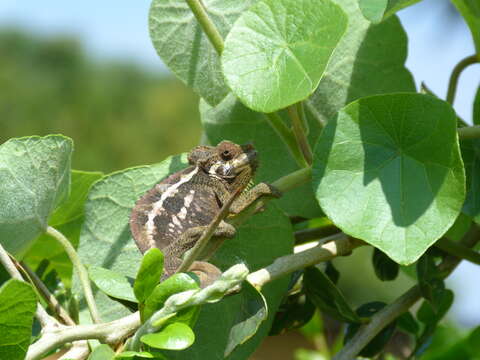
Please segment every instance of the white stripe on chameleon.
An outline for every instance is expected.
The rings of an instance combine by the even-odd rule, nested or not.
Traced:
[[[145,225],[148,240],[150,247],[155,247],[155,242],[153,237],[155,230],[154,218],[158,215],[159,211],[163,209],[163,204],[166,199],[174,195],[178,192],[178,188],[183,184],[191,180],[194,175],[198,172],[198,167],[195,167],[191,172],[182,176],[178,182],[168,187],[165,192],[163,192],[159,200],[152,204],[152,209],[148,215],[148,219]]]

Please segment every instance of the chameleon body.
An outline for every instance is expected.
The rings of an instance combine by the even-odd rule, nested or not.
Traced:
[[[217,146],[198,146],[189,153],[188,160],[191,166],[168,177],[156,185],[138,200],[131,213],[130,228],[135,241],[142,254],[153,246],[161,249],[164,254],[164,278],[172,275],[181,264],[183,254],[193,247],[205,229],[219,212],[222,206],[234,192],[244,190],[252,179],[258,164],[256,151],[252,145],[238,145],[228,141],[223,141]],[[280,196],[278,190],[265,183],[260,183],[252,189],[244,192],[234,200],[229,210],[230,214],[237,214],[246,208],[261,196]],[[198,274],[203,284],[212,281],[220,272],[216,267],[208,263],[196,261],[190,269]],[[235,227],[223,220],[216,230],[213,236],[231,238],[236,234]]]

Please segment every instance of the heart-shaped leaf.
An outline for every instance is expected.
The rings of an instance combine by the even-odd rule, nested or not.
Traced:
[[[266,320],[268,312],[267,304],[265,299],[261,293],[247,282],[242,285],[242,304],[237,312],[237,316],[231,329],[224,355],[227,357],[238,345],[242,344],[253,336],[258,330],[261,323]]]
[[[360,9],[365,17],[370,21],[374,23],[378,23],[398,11],[408,6],[409,6],[414,4],[422,0],[358,0]]]
[[[220,62],[220,58],[193,14],[186,1],[182,0],[153,0],[149,16],[150,37],[157,52],[164,62],[183,82],[189,86],[211,105],[216,105],[228,94],[229,90],[223,78]],[[214,23],[221,35],[225,37],[232,25],[242,12],[248,8],[256,0],[203,0],[202,4],[210,19]]]
[[[70,183],[70,162],[73,145],[71,139],[58,135],[51,135],[44,137],[37,136],[11,139],[0,146],[0,243],[12,254],[18,256],[22,255],[36,238],[46,230],[49,217],[57,205],[68,196]]]
[[[348,0],[334,0],[348,16],[349,21],[347,30],[333,54],[331,59],[316,91],[307,101],[307,105],[317,116],[319,120],[325,123],[335,117],[337,111],[349,103],[362,97],[378,94],[397,92],[415,92],[415,85],[412,75],[405,66],[407,54],[407,36],[398,18],[394,16],[377,25],[373,25],[363,17],[356,1]]]
[[[346,28],[347,18],[341,9],[329,0],[260,0],[244,12],[234,24],[225,41],[225,47],[222,54],[222,65],[224,74],[228,84],[232,90],[249,108],[263,112],[272,112],[305,99],[316,89],[331,56]]]
[[[137,298],[135,297],[134,292],[132,288],[132,280],[130,280],[125,276],[111,270],[106,269],[100,267],[92,266],[88,268],[89,277],[95,284],[98,288],[106,294],[114,298],[126,300],[132,302],[137,302]]]
[[[329,123],[322,134],[315,149],[313,173],[314,187],[319,204],[331,220],[346,233],[367,242],[383,251],[396,262],[406,265],[415,261],[451,227],[459,213],[465,197],[465,178],[456,131],[456,116],[450,105],[429,95],[413,94],[391,94],[364,98],[350,104],[340,111],[336,120]]]
[[[480,53],[480,2],[477,0],[452,0],[452,2],[456,7],[465,20],[471,31],[473,39],[477,53]]]
[[[138,302],[144,302],[160,281],[163,270],[164,257],[162,252],[157,248],[150,248],[144,255],[139,270],[135,279],[134,288],[134,292]]]
[[[160,349],[175,350],[182,350],[192,345],[195,339],[195,335],[189,326],[183,323],[173,323],[168,325],[159,332],[145,335],[141,336],[141,341],[146,344],[154,348]]]
[[[37,298],[35,292],[28,283],[14,279],[9,279],[0,289],[0,335],[0,359],[19,360],[24,360],[30,341],[32,329],[33,318],[37,304],[36,303]]]

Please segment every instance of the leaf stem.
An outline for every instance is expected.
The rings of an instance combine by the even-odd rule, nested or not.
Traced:
[[[270,126],[274,129],[277,134],[286,145],[294,159],[300,167],[307,167],[308,165],[303,156],[302,152],[297,143],[295,138],[288,127],[284,123],[281,117],[276,113],[266,113],[265,115]]]
[[[480,138],[480,125],[474,125],[476,126],[471,126],[461,127],[457,129],[458,134],[460,139],[476,139]]]
[[[287,108],[292,124],[292,129],[298,145],[302,152],[304,158],[307,163],[311,166],[313,159],[312,151],[307,138],[305,131],[305,126],[303,116],[303,109],[300,103],[292,105]]]
[[[459,78],[464,69],[471,65],[476,63],[480,63],[480,55],[475,54],[465,58],[458,63],[454,68],[451,74],[449,82],[447,94],[446,101],[452,105],[453,105],[456,93]]]
[[[4,266],[5,270],[9,273],[12,278],[19,280],[24,282],[25,281],[18,270],[15,266],[9,255],[0,243],[0,263]],[[43,329],[53,328],[59,325],[58,321],[47,313],[40,303],[37,303],[37,307],[36,309],[35,316],[40,323]]]
[[[102,322],[101,321],[94,298],[87,271],[84,266],[81,262],[74,248],[67,238],[60,232],[52,227],[48,226],[46,233],[51,236],[61,244],[64,249],[77,272],[84,292],[85,297],[93,322],[98,324]]]
[[[185,0],[208,38],[218,54],[221,55],[224,46],[223,39],[219,32],[217,28],[211,20],[208,15],[205,8],[200,0]]]
[[[435,246],[440,249],[455,257],[469,261],[475,264],[480,265],[480,254],[473,250],[456,242],[450,240],[446,238],[442,238],[434,244]]]

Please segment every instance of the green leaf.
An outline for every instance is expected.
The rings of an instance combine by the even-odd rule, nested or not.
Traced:
[[[304,278],[304,285],[307,298],[315,304],[320,310],[325,312],[329,315],[341,321],[352,322],[360,322],[360,320],[356,314],[347,302],[344,296],[328,277],[315,267],[310,267],[305,269]]]
[[[143,258],[131,237],[128,225],[130,212],[137,199],[164,177],[186,166],[186,157],[175,156],[159,164],[129,169],[106,176],[94,184],[89,194],[85,208],[85,217],[78,252],[80,257],[86,265],[108,268],[125,276],[134,277]],[[276,207],[274,202],[270,202],[264,212],[258,213],[237,229],[236,237],[225,242],[216,252],[211,262],[219,268],[224,270],[242,260],[252,272],[268,265],[278,257],[291,253],[293,246],[293,235],[290,221],[284,213]],[[203,306],[195,325],[196,341],[190,348],[170,356],[173,359],[211,358],[217,356],[222,357],[224,352],[230,330],[241,300],[241,293],[240,296],[230,296],[217,303]],[[271,312],[254,337],[241,345],[229,356],[229,360],[248,358],[267,334],[282,297],[288,286],[288,278],[282,278],[266,285],[263,292]],[[128,310],[101,292],[96,292],[95,298],[103,320],[110,321],[129,314]],[[74,276],[73,289],[80,299],[82,293],[78,278]],[[83,300],[81,315],[81,322],[88,321],[89,316]]]
[[[192,345],[195,339],[195,335],[189,326],[183,323],[173,323],[168,325],[158,333],[149,334],[141,336],[141,341],[149,346],[159,349],[176,350],[182,350]]]
[[[317,198],[322,208],[335,225],[351,236],[361,239],[380,249],[396,262],[405,265],[415,261],[438,239],[448,230],[458,216],[465,197],[464,170],[460,156],[456,128],[456,116],[449,104],[428,95],[414,94],[391,94],[364,98],[350,104],[340,111],[336,119],[328,124],[318,142],[314,153],[313,180]]]
[[[450,289],[445,289],[434,299],[434,303],[424,300],[417,313],[417,319],[423,323],[429,325],[436,324],[443,318],[450,308],[453,302],[454,297],[454,293]]]
[[[253,336],[255,335],[259,328],[261,323],[266,320],[268,312],[266,300],[260,292],[247,282],[242,285],[242,304],[237,312],[237,316],[231,329],[224,355],[226,357],[239,345],[244,343]]]
[[[144,255],[134,283],[134,292],[138,302],[144,302],[146,298],[150,295],[155,287],[160,281],[161,276],[163,272],[163,267],[164,259],[163,254],[158,248],[150,248]]]
[[[34,239],[45,231],[49,217],[57,205],[68,196],[70,183],[70,162],[73,145],[72,140],[66,137],[58,135],[50,135],[45,137],[28,137],[11,139],[0,146],[0,242],[9,252],[16,256],[23,255]]]
[[[359,353],[360,356],[369,358],[373,357],[382,350],[391,338],[395,330],[396,325],[396,321],[393,321],[380,331]],[[373,315],[386,306],[386,304],[381,302],[370,302],[359,307],[356,312],[361,318],[371,318]],[[347,344],[352,339],[356,332],[360,329],[361,325],[356,323],[348,324],[347,327],[344,339],[344,343]]]
[[[225,100],[216,107],[212,107],[201,100],[200,105],[201,120],[210,143],[216,144],[223,140],[228,139],[240,144],[252,142],[259,154],[260,164],[255,177],[258,182],[271,182],[284,175],[299,169],[285,145],[268,123],[264,115],[253,111],[247,108],[237,100],[231,93]],[[292,216],[300,216],[308,218],[319,216],[321,212],[312,190],[308,183],[283,194],[282,198],[276,201],[286,213]],[[309,140],[313,145],[320,132],[319,123],[310,118],[309,125],[310,129]]]
[[[399,265],[393,261],[381,251],[375,248],[372,257],[372,261],[375,273],[378,278],[383,281],[389,281],[394,280],[398,276],[399,270]]]
[[[299,293],[287,297],[275,315],[275,319],[272,325],[269,335],[279,335],[284,333],[289,330],[299,328],[305,325],[311,320],[315,313],[316,308],[312,302],[308,300],[305,294]]]
[[[145,305],[141,314],[142,322],[151,317],[155,311],[159,310],[164,304],[167,299],[172,295],[184,291],[198,289],[199,287],[195,280],[187,274],[183,273],[179,273],[171,276],[156,286],[145,301]],[[189,321],[194,319],[198,309],[196,308],[187,308],[178,313],[174,320],[178,322],[184,322],[193,327],[193,322]]]
[[[370,21],[374,23],[378,23],[398,11],[406,7],[415,4],[421,0],[358,0],[360,9],[365,17]]]
[[[417,277],[421,292],[423,297],[429,301],[434,307],[438,300],[438,296],[442,296],[445,289],[444,281],[440,278],[437,267],[436,267],[433,256],[426,254],[421,257],[417,263]]]
[[[465,20],[470,29],[472,34],[473,40],[477,53],[480,53],[480,2],[477,0],[452,0],[452,2],[456,7]]]
[[[30,285],[22,281],[14,279],[9,279],[0,289],[0,334],[3,334],[0,338],[0,358],[11,360],[24,360],[30,341],[32,329],[33,318],[36,308],[36,294]]]
[[[157,52],[164,62],[175,74],[181,80],[190,87],[211,105],[217,105],[230,91],[225,83],[221,69],[220,58],[195,18],[186,1],[182,0],[153,0],[149,15],[150,36]],[[203,0],[202,3],[210,19],[215,25],[224,39],[232,25],[242,12],[252,5],[256,0],[244,0],[240,1],[232,0]]]
[[[132,302],[137,302],[137,298],[135,297],[134,292],[132,288],[132,282],[125,276],[118,273],[114,271],[99,267],[94,266],[90,266],[88,269],[89,277],[95,284],[98,288],[106,294],[114,298],[126,300]]]
[[[130,358],[128,359],[135,358],[146,358],[148,359],[155,358],[155,356],[149,352],[143,351],[145,352],[126,351],[116,355],[115,359],[119,359]]]
[[[473,107],[473,123],[477,125],[480,125],[480,86],[479,86],[476,93],[474,100]]]
[[[466,175],[466,185],[467,193],[465,202],[463,207],[462,212],[469,216],[478,224],[480,224],[480,146],[480,139],[468,139],[461,141],[461,149]]]
[[[260,0],[243,13],[233,26],[226,39],[222,57],[223,71],[227,82],[232,90],[249,108],[263,112],[272,112],[307,98],[317,87],[332,53],[346,29],[347,19],[342,10],[329,0]]]
[[[115,356],[115,352],[107,345],[103,344],[98,346],[92,351],[92,352],[88,358],[88,360],[113,360]]]
[[[71,173],[71,190],[68,199],[54,211],[49,221],[49,225],[56,228],[60,225],[73,221],[83,216],[84,210],[84,204],[86,200],[88,192],[92,184],[104,175],[100,172],[91,172],[72,170]]]
[[[417,322],[413,316],[410,312],[406,312],[397,318],[397,325],[399,329],[407,333],[409,333],[415,335],[417,334],[419,330],[419,326]]]
[[[331,58],[324,75],[317,89],[306,105],[316,114],[319,121],[326,122],[335,117],[337,111],[349,103],[362,97],[378,94],[397,92],[415,92],[415,84],[412,76],[405,66],[407,55],[407,36],[397,17],[393,16],[378,25],[373,25],[363,17],[356,0],[334,0],[348,16],[349,22],[347,30]]]

